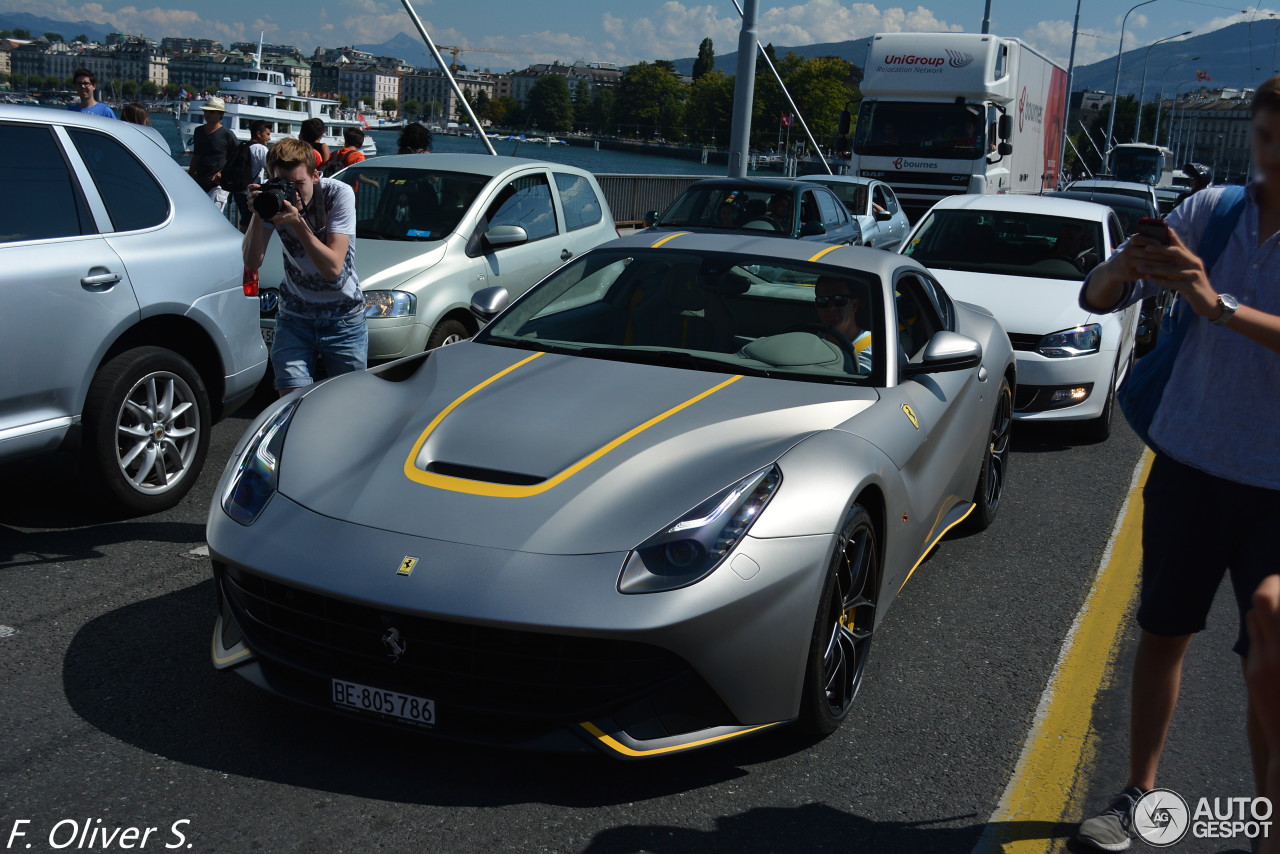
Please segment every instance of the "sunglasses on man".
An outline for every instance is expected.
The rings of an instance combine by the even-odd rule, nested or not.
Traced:
[[[830,296],[815,297],[814,303],[817,308],[822,309],[830,307],[842,308],[848,305],[852,298],[848,295],[834,295]]]

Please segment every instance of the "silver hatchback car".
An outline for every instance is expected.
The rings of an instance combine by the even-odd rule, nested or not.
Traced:
[[[473,293],[484,288],[501,285],[514,299],[569,259],[618,236],[605,197],[592,173],[572,166],[513,157],[461,154],[415,154],[370,158],[337,174],[356,191],[357,227],[356,265],[366,302],[370,361],[395,359],[470,337],[479,327],[469,308]],[[272,339],[276,304],[274,287],[284,277],[281,253],[276,245],[269,247],[261,272],[264,337]]]
[[[243,289],[240,236],[157,141],[129,123],[65,111],[0,105],[0,150],[15,154],[0,160],[0,181],[7,198],[0,210],[0,341],[7,369],[0,374],[0,461],[63,450],[79,450],[83,473],[119,505],[132,512],[154,512],[176,505],[196,481],[207,452],[211,423],[250,397],[266,369],[267,353],[258,330],[258,299]]]

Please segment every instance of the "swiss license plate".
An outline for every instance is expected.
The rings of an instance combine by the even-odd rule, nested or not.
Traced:
[[[265,344],[269,348],[272,346],[275,333],[275,328],[262,328],[261,331]]]
[[[384,716],[420,726],[432,726],[436,722],[434,700],[413,696],[336,679],[332,679],[332,702],[341,707]]]

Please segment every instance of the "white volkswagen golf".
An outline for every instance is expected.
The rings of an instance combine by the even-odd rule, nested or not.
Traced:
[[[1007,330],[1017,357],[1018,377],[1014,416],[1023,420],[1078,420],[1083,438],[1101,442],[1110,434],[1116,392],[1132,366],[1139,308],[1136,304],[1114,314],[1099,315],[1083,310],[1077,300],[1086,273],[1115,250],[1125,237],[1115,213],[1103,205],[1065,199],[1019,195],[962,195],[941,200],[920,221],[900,251],[930,268],[953,297],[988,308]]]

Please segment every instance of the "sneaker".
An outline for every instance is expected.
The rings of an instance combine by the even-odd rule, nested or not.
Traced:
[[[1105,810],[1081,823],[1076,838],[1080,842],[1108,852],[1117,852],[1129,849],[1134,833],[1132,829],[1132,812],[1135,805],[1145,792],[1136,787],[1129,787],[1116,796]]]

